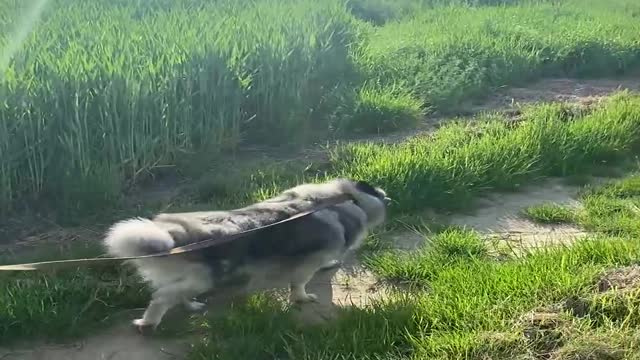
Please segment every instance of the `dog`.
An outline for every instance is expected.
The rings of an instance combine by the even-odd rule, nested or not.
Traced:
[[[385,191],[366,182],[340,178],[317,184],[303,184],[289,189],[270,199],[234,210],[184,213],[161,213],[150,219],[134,218],[115,223],[108,231],[103,243],[110,255],[121,257],[139,256],[168,251],[175,247],[213,238],[220,237],[271,224],[286,219],[333,197],[348,196],[349,200],[325,207],[308,215],[245,235],[225,243],[182,255],[132,260],[138,272],[153,289],[152,298],[142,318],[132,321],[139,330],[157,327],[168,310],[180,304],[192,311],[201,311],[206,305],[193,299],[204,294],[238,291],[244,293],[265,289],[275,279],[284,279],[289,286],[289,298],[292,303],[304,303],[317,301],[316,294],[306,293],[306,285],[318,270],[339,266],[346,253],[358,248],[370,230],[385,222],[389,200]]]

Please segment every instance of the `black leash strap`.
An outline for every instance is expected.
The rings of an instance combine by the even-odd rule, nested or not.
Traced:
[[[268,228],[277,226],[287,222],[301,218],[331,206],[337,205],[352,199],[347,195],[341,195],[322,202],[316,206],[309,210],[303,211],[283,220],[263,226],[247,230],[220,238],[211,238],[172,249],[170,251],[148,255],[129,257],[105,258],[91,258],[51,261],[0,266],[0,271],[30,271],[56,269],[84,265],[92,265],[96,264],[105,265],[123,261],[141,259],[165,257],[183,254],[227,243],[243,236]]]

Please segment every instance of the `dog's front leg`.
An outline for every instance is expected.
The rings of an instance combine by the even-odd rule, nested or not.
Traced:
[[[306,292],[306,285],[312,278],[315,273],[315,269],[312,271],[305,269],[303,269],[308,271],[305,271],[294,275],[290,283],[290,301],[293,303],[306,303],[313,302],[317,301],[317,295]]]

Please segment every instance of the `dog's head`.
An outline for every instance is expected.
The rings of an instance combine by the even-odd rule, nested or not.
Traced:
[[[355,184],[357,190],[364,193],[369,195],[375,197],[381,201],[386,205],[389,205],[391,201],[384,190],[378,187],[375,187],[369,183],[364,181],[356,181]]]
[[[387,195],[385,191],[378,187],[376,187],[365,181],[352,181],[353,189],[351,193],[356,203],[367,215],[369,226],[377,226],[383,223],[386,219],[387,211],[387,207],[391,200]]]

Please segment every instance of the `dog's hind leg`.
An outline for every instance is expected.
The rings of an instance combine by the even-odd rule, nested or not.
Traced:
[[[290,301],[294,303],[304,303],[317,301],[317,295],[306,293],[306,285],[313,277],[318,270],[329,267],[336,267],[339,263],[335,261],[340,259],[345,247],[344,228],[340,223],[337,215],[331,212],[325,213],[318,212],[314,214],[310,221],[309,226],[305,226],[304,230],[298,234],[298,251],[295,255],[295,264],[292,272],[289,278],[290,286]]]
[[[181,303],[188,303],[188,309],[194,311],[200,311],[207,305],[197,302],[187,301],[188,297],[176,292],[176,293],[161,292],[163,293],[156,292],[148,306],[142,318],[134,320],[132,323],[140,329],[147,327],[156,328],[160,323],[165,314],[173,307]]]
[[[154,329],[158,326],[167,311],[181,301],[181,300],[171,296],[166,297],[160,296],[154,294],[154,297],[149,304],[142,318],[133,320],[133,324],[141,330],[147,327],[151,327]]]
[[[142,318],[134,320],[133,324],[139,328],[148,327],[156,328],[168,310],[181,303],[185,304],[188,303],[199,310],[203,308],[204,304],[191,301],[193,297],[199,295],[208,291],[210,287],[210,283],[203,281],[204,279],[197,277],[191,277],[181,281],[172,283],[159,289],[152,294],[152,299],[145,312]]]

